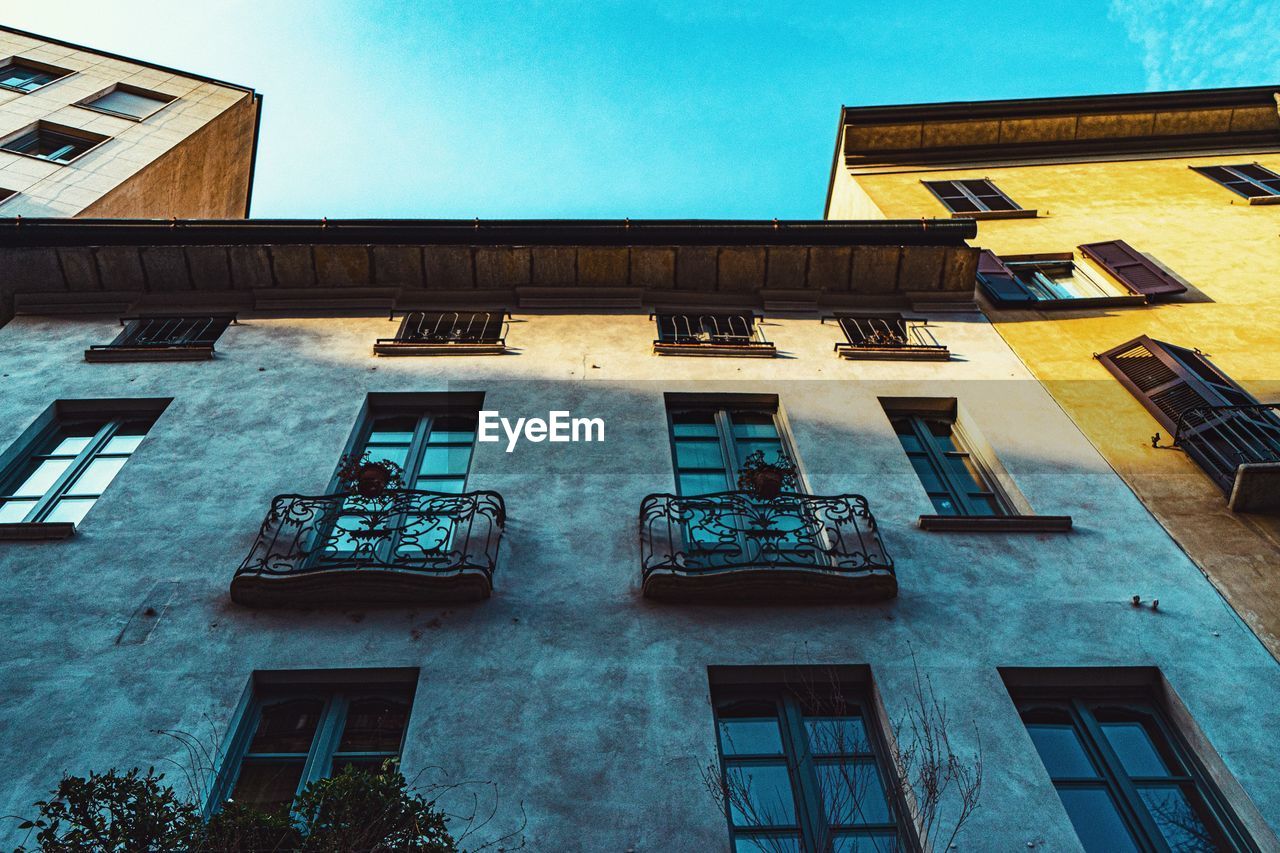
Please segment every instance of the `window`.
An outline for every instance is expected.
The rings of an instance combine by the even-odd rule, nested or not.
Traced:
[[[1025,726],[1086,851],[1093,853],[1122,853],[1126,851],[1169,850],[1210,853],[1251,849],[1222,800],[1202,776],[1190,754],[1158,710],[1148,702],[1072,696],[1046,699],[1023,699],[1017,703]]]
[[[980,253],[977,271],[978,282],[988,297],[1002,305],[1035,304],[1039,307],[1082,307],[1090,305],[1143,304],[1148,301],[1185,292],[1187,288],[1169,273],[1121,240],[1079,245],[1080,253],[1093,264],[1082,263],[1069,254],[1000,257],[985,249]]]
[[[719,406],[714,403],[682,403],[668,399],[668,411],[678,491],[682,497],[737,490],[737,476],[746,457],[757,451],[762,451],[767,462],[776,461],[780,454],[788,459],[795,459],[783,440],[776,418],[776,402],[756,402]]]
[[[168,95],[125,84],[116,84],[109,89],[79,103],[77,105],[116,116],[141,121],[176,99],[176,96]]]
[[[378,339],[375,344],[375,354],[384,355],[499,354],[506,351],[505,340],[507,311],[498,310],[470,312],[410,312],[405,314],[395,337]]]
[[[924,181],[924,185],[951,211],[954,217],[987,218],[998,218],[1035,217],[1038,211],[1022,209],[988,179]]]
[[[70,71],[34,61],[14,58],[0,64],[0,88],[18,91],[24,93],[31,92],[70,74]]]
[[[314,781],[337,774],[348,766],[376,770],[387,760],[399,760],[414,693],[413,683],[391,683],[383,685],[336,687],[320,685],[313,687],[255,686],[249,706],[224,763],[212,805],[215,809],[228,799],[269,811],[287,811],[297,793]]]
[[[892,783],[885,774],[879,737],[859,688],[819,684],[800,688],[752,686],[713,686],[713,701],[721,765],[722,783],[734,853],[774,853],[778,851],[819,851],[891,853],[902,848]]]
[[[0,204],[17,195],[17,191],[0,187]]]
[[[214,343],[234,318],[229,316],[169,316],[165,317],[124,318],[125,328],[111,344],[92,346],[85,354],[86,361],[121,361],[143,359],[176,360],[213,358]]]
[[[465,404],[416,406],[409,404],[382,403],[372,407],[371,415],[355,450],[357,456],[367,452],[372,460],[389,460],[405,471],[406,488],[459,494],[464,491],[475,437],[479,406]]]
[[[1195,171],[1215,181],[1239,195],[1248,199],[1253,203],[1280,201],[1280,176],[1265,167],[1254,163],[1225,166],[1190,167]]]
[[[38,430],[27,452],[0,477],[0,524],[79,524],[142,441],[160,412],[154,410],[118,415],[62,414]]]
[[[1,142],[0,149],[60,164],[68,164],[108,138],[102,135],[41,121]]]
[[[1280,463],[1280,410],[1274,405],[1260,403],[1209,361],[1202,352],[1141,336],[1097,356],[1102,363],[1229,497],[1231,509],[1242,511],[1272,511],[1280,509],[1280,484],[1272,481],[1274,463]]]
[[[661,354],[759,356],[770,357],[777,354],[773,344],[764,339],[754,315],[747,313],[657,313],[658,337],[654,344],[654,352]]]
[[[936,341],[925,320],[906,318],[899,314],[887,315],[840,315],[835,318],[846,337],[847,342],[835,344],[835,351],[847,359],[876,359],[949,360],[949,349]]]
[[[988,483],[988,477],[956,434],[956,419],[954,411],[914,411],[886,406],[886,412],[898,438],[938,514],[945,516],[994,516],[1008,514],[1000,498]]]

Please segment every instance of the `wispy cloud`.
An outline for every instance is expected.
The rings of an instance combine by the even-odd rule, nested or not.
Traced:
[[[1280,20],[1274,0],[1112,0],[1110,16],[1125,28],[1129,37],[1140,49],[1148,88],[1155,90],[1280,83]]]

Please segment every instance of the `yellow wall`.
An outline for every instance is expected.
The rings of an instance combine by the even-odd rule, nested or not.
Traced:
[[[1149,306],[1069,311],[999,310],[984,306],[1002,335],[1179,543],[1275,653],[1280,656],[1280,518],[1229,512],[1223,495],[1189,458],[1178,451],[1152,448],[1149,439],[1160,425],[1092,356],[1142,334],[1185,347],[1198,348],[1260,401],[1280,401],[1280,248],[1280,206],[1253,206],[1187,166],[1257,162],[1280,173],[1280,154],[1223,156],[857,175],[856,181],[887,218],[949,215],[920,180],[988,177],[1021,206],[1040,211],[1036,219],[980,221],[977,244],[1003,254],[1069,251],[1086,242],[1123,239],[1182,278],[1191,290],[1175,301]],[[856,180],[841,168],[832,201],[857,197],[838,184]],[[1145,598],[1160,597],[1160,589],[1133,590]],[[846,213],[834,202],[828,217],[842,219]]]

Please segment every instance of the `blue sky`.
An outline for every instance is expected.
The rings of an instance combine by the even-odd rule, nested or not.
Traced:
[[[67,0],[5,9],[6,24],[254,86],[266,96],[253,213],[257,217],[575,217],[818,218],[821,214],[840,105],[1009,98],[1280,82],[1280,27],[1270,3],[1253,0],[1166,0],[959,2],[622,2],[353,2],[349,0],[220,0],[199,4],[149,0]]]

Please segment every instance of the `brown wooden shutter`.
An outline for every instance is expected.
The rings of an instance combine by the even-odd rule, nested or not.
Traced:
[[[1221,405],[1231,402],[1172,355],[1168,344],[1141,336],[1097,356],[1102,364],[1141,402],[1163,427],[1172,434],[1176,431],[1180,417],[1190,409],[1207,405]],[[1205,369],[1216,375],[1221,375],[1197,354],[1178,348],[1182,352],[1201,360]]]
[[[1097,263],[1133,292],[1153,298],[1183,293],[1188,289],[1162,269],[1121,240],[1082,244],[1078,247],[1084,255]]]
[[[1017,281],[1013,274],[998,256],[989,250],[982,249],[979,254],[977,272],[980,282],[990,297],[1001,304],[1016,304],[1034,302],[1035,298]]]

